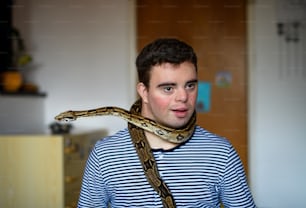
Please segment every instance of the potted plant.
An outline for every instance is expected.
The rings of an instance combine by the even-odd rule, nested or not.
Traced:
[[[24,41],[20,34],[19,30],[13,27],[11,30],[11,39],[12,45],[11,43],[12,48],[11,67],[10,67],[2,73],[1,78],[2,84],[2,88],[4,92],[18,92],[22,86],[23,84],[23,76],[20,70],[21,70],[28,64],[32,61],[32,57],[26,52]]]

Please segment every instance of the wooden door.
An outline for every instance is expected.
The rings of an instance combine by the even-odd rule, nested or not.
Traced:
[[[246,0],[192,0],[188,1],[184,0],[137,0],[137,38],[138,50],[156,38],[163,37],[175,37],[184,40],[193,46],[198,56],[198,72],[200,81],[208,82],[208,86],[210,86],[210,107],[208,111],[198,112],[197,123],[206,129],[229,139],[237,150],[247,172],[247,96],[246,98],[247,86],[246,51]],[[224,77],[227,82],[222,82],[221,78]]]

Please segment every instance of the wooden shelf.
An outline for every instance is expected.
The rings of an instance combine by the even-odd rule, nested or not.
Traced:
[[[42,97],[46,97],[47,95],[46,93],[42,92],[22,92],[24,91],[18,92],[5,92],[1,91],[0,94],[0,95],[5,96],[29,96]]]

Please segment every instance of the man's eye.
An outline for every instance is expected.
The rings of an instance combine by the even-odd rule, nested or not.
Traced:
[[[169,86],[165,87],[164,86],[164,91],[167,92],[171,92],[173,88]]]
[[[195,83],[190,83],[188,84],[187,84],[186,88],[189,89],[194,89],[196,85]]]

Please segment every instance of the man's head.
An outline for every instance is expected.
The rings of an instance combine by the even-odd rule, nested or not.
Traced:
[[[160,124],[174,128],[181,128],[187,124],[194,112],[196,103],[197,93],[197,59],[192,47],[181,41],[174,39],[158,39],[145,47],[139,55],[136,62],[139,76],[139,82],[137,85],[137,91],[142,100],[142,115],[154,120]]]
[[[141,82],[147,87],[149,87],[150,77],[150,72],[153,66],[159,65],[165,63],[179,64],[187,61],[193,64],[197,71],[197,58],[195,53],[192,47],[185,43],[179,40],[171,38],[165,38],[161,39],[158,39],[145,46],[139,54],[136,60],[136,64],[138,75],[139,82]]]

